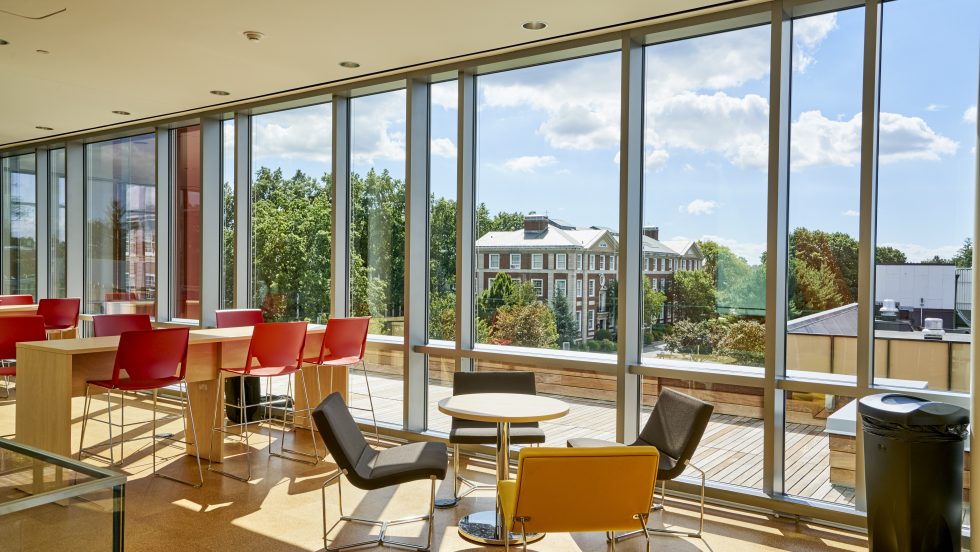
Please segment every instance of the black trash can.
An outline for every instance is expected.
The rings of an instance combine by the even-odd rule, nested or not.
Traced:
[[[863,420],[867,511],[870,550],[880,552],[961,551],[964,444],[968,432],[969,414],[967,410],[953,405],[929,401],[904,394],[880,394],[861,398],[857,408]]]
[[[260,386],[260,378],[250,377],[244,378],[246,413],[248,421],[252,421],[263,418],[258,411],[258,405],[261,399]],[[225,402],[231,405],[235,405],[239,404],[239,398],[241,394],[241,377],[227,377],[225,380]],[[237,424],[242,422],[241,417],[241,409],[233,406],[226,406],[226,416],[233,423]]]

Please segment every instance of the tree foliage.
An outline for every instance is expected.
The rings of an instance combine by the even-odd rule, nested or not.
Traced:
[[[491,332],[491,343],[538,348],[555,348],[558,337],[555,320],[551,309],[540,301],[529,304],[508,304],[496,310],[496,320]]]
[[[896,248],[891,246],[877,246],[875,253],[875,264],[904,264],[908,262],[905,254]]]
[[[559,346],[566,342],[573,345],[579,337],[579,333],[576,321],[572,312],[566,295],[561,293],[556,293],[551,301],[550,306],[555,323],[555,327],[557,335],[557,342]]]
[[[716,296],[716,291],[711,273],[705,270],[697,271],[683,271],[674,273],[672,293],[674,305],[674,319],[681,321],[699,321],[707,319],[715,314]]]

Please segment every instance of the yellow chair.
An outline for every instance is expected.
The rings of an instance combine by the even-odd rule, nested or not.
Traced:
[[[516,480],[498,481],[498,500],[506,531],[515,532],[519,527],[525,551],[528,533],[605,531],[615,549],[614,531],[641,530],[647,538],[646,549],[650,551],[649,536],[646,526],[655,487],[660,454],[653,446],[620,447],[589,448],[525,448],[520,451]]]

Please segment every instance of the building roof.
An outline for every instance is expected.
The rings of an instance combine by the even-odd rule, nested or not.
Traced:
[[[489,232],[477,239],[475,246],[480,249],[591,249],[601,240],[605,240],[613,251],[618,250],[618,235],[610,229],[596,226],[584,228],[573,226],[563,221],[547,218],[548,223],[546,229],[539,231],[530,231],[523,229],[510,231]],[[658,240],[643,235],[643,253],[658,253],[676,256],[680,254]]]
[[[857,336],[857,302],[792,320],[787,323],[787,333],[798,334],[809,334],[839,336]]]

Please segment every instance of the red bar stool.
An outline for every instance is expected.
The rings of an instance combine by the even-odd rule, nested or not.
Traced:
[[[50,298],[48,299],[41,299],[38,303],[37,315],[44,317],[45,325],[49,339],[56,335],[61,339],[66,332],[73,331],[77,327],[80,308],[80,298]]]
[[[347,406],[353,410],[370,411],[375,429],[376,441],[380,445],[380,437],[364,356],[366,341],[369,329],[370,317],[355,317],[353,318],[330,318],[326,327],[318,357],[303,359],[308,364],[313,364],[317,366],[317,386],[318,396],[322,396],[319,371],[319,367],[324,366],[330,367],[353,366],[360,365],[364,377],[367,393],[370,408]]]
[[[32,295],[0,295],[0,306],[17,306],[30,305],[34,304],[34,299]]]
[[[123,427],[112,422],[111,391],[152,391],[153,400],[152,441],[153,475],[198,488],[203,485],[203,472],[199,456],[196,457],[199,478],[196,483],[157,472],[157,397],[159,389],[177,384],[181,391],[184,434],[187,435],[187,420],[190,419],[191,433],[194,443],[198,443],[192,408],[188,399],[185,377],[186,373],[189,328],[173,328],[157,330],[124,332],[120,336],[111,380],[92,380],[86,383],[85,403],[78,460],[85,451],[84,440],[91,404],[90,387],[95,386],[105,389],[107,404],[107,420],[94,419],[92,420],[109,424],[109,440],[110,464],[115,465],[112,427]],[[126,371],[127,377],[121,377],[122,370]]]
[[[34,315],[22,316],[0,317],[0,375],[4,380],[4,386],[5,398],[9,398],[9,377],[16,377],[16,346],[17,342],[44,341],[46,337],[43,317]]]
[[[117,336],[129,331],[147,331],[153,329],[151,319],[148,314],[108,314],[93,316],[92,318],[94,333],[95,337],[113,336]]]
[[[212,451],[215,433],[243,436],[246,449],[247,472],[245,477],[217,469],[210,461],[208,469],[237,480],[248,482],[252,479],[251,469],[248,424],[266,422],[270,425],[268,454],[289,460],[315,465],[319,460],[314,430],[311,423],[310,432],[315,454],[304,453],[284,448],[284,441],[288,415],[295,421],[296,413],[292,395],[293,375],[298,374],[301,379],[302,387],[306,402],[305,415],[311,420],[313,407],[310,403],[302,366],[307,328],[307,322],[260,323],[254,326],[245,364],[242,368],[221,368],[211,436]],[[272,450],[272,413],[271,387],[272,379],[277,377],[288,377],[287,405],[282,414],[280,449],[278,453]],[[246,377],[257,377],[266,378],[268,400],[251,406],[266,407],[265,419],[247,422],[244,381]],[[239,376],[241,390],[238,405],[226,403],[223,399],[223,378]],[[228,429],[227,418],[220,414],[228,406],[239,409],[241,423],[231,425],[238,428],[237,433]],[[286,454],[309,457],[311,462]],[[219,414],[223,420],[219,426]],[[293,411],[287,410],[292,403]]]
[[[253,326],[264,322],[262,309],[224,309],[215,311],[217,328],[225,328]]]

